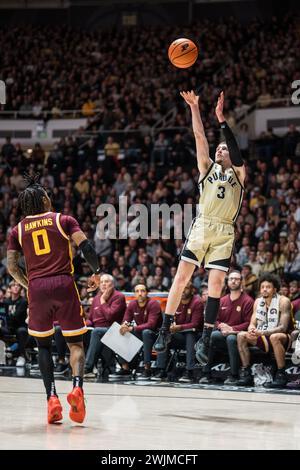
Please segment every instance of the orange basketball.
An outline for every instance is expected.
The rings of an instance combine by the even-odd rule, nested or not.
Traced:
[[[187,68],[191,66],[196,62],[198,55],[198,49],[194,42],[185,38],[181,38],[176,40],[169,46],[168,55],[169,59],[173,65],[179,68]]]

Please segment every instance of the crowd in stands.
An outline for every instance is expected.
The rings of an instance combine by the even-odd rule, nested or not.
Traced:
[[[181,103],[178,91],[201,87],[201,105],[208,127],[214,126],[214,115],[211,105],[222,88],[227,90],[227,111],[231,110],[233,119],[238,118],[257,100],[263,108],[270,105],[272,99],[286,99],[286,83],[292,83],[299,70],[299,37],[296,18],[288,15],[283,18],[274,18],[267,22],[255,19],[244,25],[232,17],[228,19],[198,21],[187,28],[168,26],[164,28],[142,27],[93,31],[66,27],[35,27],[28,25],[23,27],[3,28],[0,33],[1,43],[6,44],[1,63],[1,77],[7,84],[7,110],[19,111],[22,117],[60,117],[63,110],[80,110],[85,117],[99,116],[98,127],[105,130],[118,129],[148,129],[177,103],[177,112],[174,125],[183,126],[187,124],[185,108]],[[185,71],[175,69],[168,60],[167,51],[169,44],[178,37],[188,37],[198,42],[200,55],[196,65]]]
[[[95,245],[102,271],[113,276],[116,291],[134,291],[136,286],[144,283],[150,292],[168,292],[175,274],[184,239],[174,237],[177,221],[174,217],[169,222],[171,236],[167,239],[158,238],[136,239],[132,236],[113,239],[110,228],[106,230],[104,239],[99,238],[97,208],[103,203],[112,205],[117,213],[116,230],[118,235],[123,228],[118,225],[119,196],[127,197],[127,206],[143,203],[149,210],[152,204],[191,204],[195,213],[199,193],[197,186],[199,175],[196,163],[193,137],[190,131],[169,134],[161,132],[154,137],[150,131],[153,124],[176,104],[177,110],[174,125],[190,128],[190,118],[178,94],[179,89],[197,88],[202,82],[201,104],[211,156],[220,138],[214,115],[214,99],[220,89],[225,88],[228,120],[232,126],[249,105],[258,100],[265,107],[271,99],[284,97],[285,86],[299,67],[299,39],[293,19],[274,20],[264,27],[256,20],[247,26],[241,26],[232,19],[222,26],[206,21],[192,30],[203,46],[203,55],[197,66],[179,74],[165,59],[165,48],[179,31],[146,29],[141,32],[136,29],[107,33],[86,33],[59,28],[49,31],[26,28],[1,31],[0,36],[6,44],[14,43],[14,49],[4,49],[3,72],[8,88],[8,100],[12,109],[21,111],[24,116],[40,116],[43,110],[51,110],[50,117],[58,117],[63,109],[80,109],[90,119],[89,129],[101,132],[82,147],[81,131],[71,137],[63,138],[47,151],[38,142],[30,152],[9,138],[1,148],[0,163],[0,305],[9,305],[12,324],[0,326],[14,329],[22,348],[26,323],[25,292],[13,284],[6,268],[7,239],[12,228],[19,220],[17,198],[24,185],[22,174],[39,171],[43,185],[51,196],[55,210],[76,217],[86,235]],[[247,167],[246,192],[236,226],[236,244],[231,267],[243,274],[242,291],[254,300],[258,293],[258,278],[262,272],[277,274],[281,279],[281,293],[297,303],[300,296],[300,134],[292,124],[283,138],[276,137],[271,128],[260,136],[251,151],[247,126],[243,125],[236,132]],[[89,308],[94,299],[87,291],[87,280],[91,270],[76,248],[72,246],[75,276],[83,303]],[[207,272],[200,268],[195,270],[190,288],[193,293],[202,293],[207,285]],[[104,138],[101,131],[115,130],[138,131],[127,135],[121,141],[113,132]],[[14,323],[17,301],[19,316],[20,323]],[[223,72],[210,79],[222,65]],[[226,66],[230,58],[235,60],[235,65]],[[129,211],[128,220],[133,221]]]
[[[72,215],[78,219],[86,235],[95,245],[103,273],[111,274],[115,279],[115,290],[133,292],[139,283],[144,283],[150,292],[168,292],[176,272],[178,257],[183,245],[183,239],[174,239],[176,219],[170,222],[171,232],[170,239],[135,239],[131,237],[113,240],[108,229],[103,240],[97,236],[97,207],[103,203],[110,203],[119,213],[118,197],[127,197],[127,204],[141,203],[150,208],[151,204],[192,204],[194,208],[198,197],[198,172],[193,154],[183,157],[180,151],[187,151],[187,145],[174,146],[169,156],[172,165],[159,165],[153,152],[153,145],[143,152],[144,158],[142,162],[131,164],[130,156],[124,161],[118,159],[120,148],[113,138],[108,139],[104,152],[106,158],[98,160],[97,149],[91,145],[83,156],[75,139],[62,140],[49,152],[45,152],[40,144],[36,144],[30,155],[8,139],[1,149],[0,182],[1,189],[0,206],[0,251],[1,255],[0,274],[0,316],[9,312],[9,324],[1,324],[2,333],[13,332],[19,342],[18,365],[25,364],[24,349],[28,342],[26,331],[26,293],[12,281],[6,269],[6,245],[8,236],[12,228],[19,220],[17,205],[18,192],[23,188],[23,172],[40,171],[42,183],[52,197],[54,209]],[[266,157],[247,158],[247,176],[245,197],[236,225],[236,246],[232,261],[232,268],[242,273],[242,290],[253,299],[258,295],[258,280],[261,273],[267,272],[279,275],[281,280],[280,292],[292,301],[295,311],[299,310],[300,294],[300,233],[299,160],[295,155],[296,141],[289,151],[289,156],[284,156],[283,149],[287,140],[283,139],[281,148],[273,146],[269,163]],[[91,274],[89,266],[73,246],[75,276],[87,313],[94,300],[92,294],[87,292],[87,278]],[[202,267],[195,270],[192,280],[192,286],[195,294],[204,292],[207,286],[207,274]],[[56,371],[66,372],[64,340],[56,330],[56,341],[62,351]],[[90,323],[94,328],[90,343],[99,345],[99,330],[91,315]],[[166,373],[163,367],[167,359],[160,358],[157,379],[165,378]],[[191,369],[187,369],[181,378],[183,382],[191,381]],[[193,333],[186,347],[191,352],[196,339]],[[93,364],[87,364],[87,376],[94,376]],[[151,332],[147,340],[150,348],[155,338]],[[130,373],[122,367],[119,372],[125,377]],[[188,336],[181,338],[179,333],[179,344],[187,340]],[[145,369],[143,377],[149,378],[149,371]],[[103,335],[109,325],[100,328]],[[189,356],[189,368],[193,362],[193,356]],[[229,377],[229,384],[237,380]],[[151,137],[147,137],[147,142],[151,144]]]
[[[55,210],[75,216],[89,239],[95,243],[102,270],[113,275],[120,290],[132,290],[139,279],[144,279],[151,291],[168,291],[176,271],[177,261],[184,239],[174,239],[175,219],[170,220],[170,239],[134,239],[130,237],[123,239],[112,239],[108,230],[104,239],[100,239],[96,230],[99,219],[96,214],[98,207],[104,203],[111,204],[119,214],[119,196],[127,197],[127,206],[137,203],[143,204],[149,209],[152,204],[192,204],[194,208],[198,197],[197,181],[199,176],[194,157],[180,161],[181,151],[186,146],[174,147],[172,153],[173,167],[159,166],[151,162],[151,145],[145,154],[145,160],[132,167],[108,154],[103,161],[97,161],[96,148],[91,148],[82,156],[74,140],[70,138],[60,142],[46,155],[42,147],[37,143],[29,158],[20,146],[8,141],[2,148],[0,171],[0,278],[2,286],[8,285],[10,279],[6,269],[6,241],[12,227],[18,222],[17,197],[23,186],[22,172],[40,171],[42,183],[51,194]],[[299,233],[300,215],[300,196],[299,159],[292,154],[288,157],[274,154],[269,163],[263,158],[247,160],[246,193],[236,225],[236,244],[233,265],[243,271],[245,288],[254,297],[256,293],[256,280],[262,270],[280,274],[284,286],[293,281],[300,281],[300,237]],[[74,248],[75,279],[84,286],[90,272],[88,266]],[[203,269],[196,269],[193,278],[194,285],[198,290],[206,279],[206,274]],[[129,212],[128,223],[132,220]]]

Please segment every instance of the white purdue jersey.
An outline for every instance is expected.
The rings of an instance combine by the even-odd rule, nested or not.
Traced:
[[[234,223],[238,216],[243,199],[244,189],[239,180],[233,168],[231,167],[222,172],[222,166],[213,162],[206,175],[198,183],[200,193],[199,206],[199,215],[210,218],[219,219],[221,222]]]

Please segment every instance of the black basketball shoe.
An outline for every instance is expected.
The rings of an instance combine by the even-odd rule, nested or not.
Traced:
[[[167,350],[167,347],[171,340],[171,334],[169,330],[165,327],[161,327],[159,331],[159,334],[157,339],[153,347],[154,349],[157,353],[164,352]]]

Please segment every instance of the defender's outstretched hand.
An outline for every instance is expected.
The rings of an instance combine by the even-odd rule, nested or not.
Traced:
[[[225,121],[225,118],[223,113],[224,105],[224,93],[223,90],[219,96],[216,108],[215,110],[217,118],[220,123]]]
[[[193,90],[189,92],[180,92],[180,95],[183,97],[187,104],[188,104],[191,106],[198,105],[199,100],[199,96],[195,95],[195,93]]]

